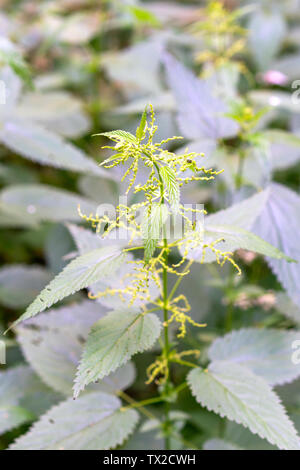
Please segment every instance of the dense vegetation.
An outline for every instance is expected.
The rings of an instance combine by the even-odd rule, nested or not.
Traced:
[[[214,450],[263,449],[300,450],[300,247],[300,12],[297,0],[178,2],[123,0],[31,1],[1,1],[0,26],[0,234],[0,360],[6,363],[0,366],[0,449],[197,449]]]

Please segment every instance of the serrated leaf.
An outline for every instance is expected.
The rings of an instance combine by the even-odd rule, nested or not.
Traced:
[[[83,347],[91,327],[95,322],[104,316],[103,307],[93,301],[85,301],[78,304],[51,310],[36,317],[17,327],[17,338],[26,359],[46,384],[57,391],[65,395],[70,395],[77,367],[79,363]],[[130,362],[120,370],[99,382],[94,389],[110,393],[128,387],[134,379],[134,368]]]
[[[212,362],[207,371],[197,368],[193,369],[188,376],[188,383],[198,403],[220,415],[247,427],[253,432],[283,450],[300,450],[300,440],[294,427],[287,415],[277,396],[265,381],[240,365],[225,361]]]
[[[251,251],[280,260],[284,260],[290,262],[294,260],[258,236],[248,231],[241,228],[227,225],[213,225],[205,224],[204,237],[203,244],[208,244],[216,241],[217,240],[222,240],[215,246],[223,252],[233,252],[240,248]],[[216,261],[216,256],[209,248],[206,250],[204,260],[202,259],[203,253],[202,244],[199,248],[191,249],[188,255],[189,259],[194,259],[199,262],[204,262],[206,263]]]
[[[227,335],[214,341],[208,351],[209,358],[213,361],[224,360],[239,364],[249,369],[255,374],[262,377],[271,385],[280,385],[291,382],[300,376],[300,365],[293,364],[291,357],[293,352],[292,345],[295,340],[299,339],[300,334],[293,331],[283,331],[272,329],[261,330],[249,328],[231,332]]]
[[[22,214],[34,222],[46,220],[55,221],[80,221],[82,220],[78,212],[78,205],[80,205],[82,212],[89,214],[96,211],[97,207],[96,203],[80,196],[74,193],[49,186],[40,184],[22,184],[10,186],[4,189],[0,194],[0,203],[5,209],[13,214]]]
[[[161,59],[161,55],[164,45],[161,37],[156,36],[144,41],[140,41],[132,46],[117,52],[103,55],[101,63],[109,77],[112,81],[120,83],[123,91],[128,98],[132,99],[133,92],[141,96],[149,95],[150,96],[156,95],[162,91],[162,83],[160,75]],[[145,98],[143,98],[143,108],[145,104]],[[148,60],[151,56],[151,61]]]
[[[150,348],[159,336],[161,328],[161,324],[158,318],[155,314],[144,314],[139,311],[125,309],[112,312],[98,322],[93,326],[88,338],[78,370],[74,387],[74,397],[78,396],[81,391],[90,383],[102,378],[114,371],[119,367],[127,362],[135,354]]]
[[[10,450],[105,450],[113,448],[123,443],[126,438],[132,433],[138,421],[138,413],[134,410],[120,411],[121,403],[119,399],[111,395],[99,392],[94,392],[85,395],[74,401],[70,399],[54,407],[35,424],[28,433],[20,437],[15,443],[10,446]]]
[[[300,108],[297,101],[293,100],[290,92],[281,91],[273,90],[253,90],[248,93],[248,97],[254,106],[258,106],[262,107],[269,106],[279,111],[282,110],[298,114],[300,113]]]
[[[138,140],[139,141],[143,140],[145,136],[145,131],[147,123],[147,107],[146,107],[142,115],[140,123],[136,131],[136,137]]]
[[[52,280],[27,309],[25,312],[12,326],[14,326],[21,322],[34,316],[43,311],[64,298],[74,293],[95,283],[105,277],[109,276],[122,264],[125,259],[126,255],[122,253],[115,247],[106,247],[91,251],[73,260],[65,267],[63,271]]]
[[[289,189],[277,183],[272,183],[270,187],[270,191],[268,200],[260,216],[255,223],[253,227],[254,232],[285,253],[297,261],[297,263],[290,264],[285,261],[279,261],[269,258],[267,262],[293,301],[299,306],[300,304],[300,292],[299,287],[300,265],[299,235],[300,231],[300,221],[299,217],[300,209],[300,197],[295,193]]]
[[[173,169],[167,166],[165,166],[160,168],[160,174],[162,178],[166,190],[167,190],[169,198],[169,202],[174,213],[178,212],[180,199],[180,192],[179,185],[177,180],[176,175],[173,170]]]
[[[148,263],[152,256],[161,237],[162,231],[163,226],[167,219],[168,215],[168,209],[164,204],[160,204],[152,203],[151,210],[149,214],[148,209],[145,210],[141,226],[142,228],[142,236],[144,241],[145,257],[145,262]]]
[[[4,122],[0,130],[0,141],[11,150],[24,157],[42,164],[86,174],[98,175],[105,178],[113,179],[113,176],[101,168],[80,149],[64,140],[58,135],[44,128],[40,125],[23,119],[11,118]]]
[[[227,106],[219,99],[213,96],[208,83],[199,79],[189,70],[176,61],[172,56],[165,54],[164,61],[166,67],[168,82],[175,96],[179,109],[178,120],[179,128],[184,136],[191,139],[198,139],[202,137],[210,138],[214,140],[227,137],[231,137],[237,134],[239,127],[232,119],[225,117],[225,113],[228,112]]]
[[[134,135],[129,132],[122,130],[115,130],[113,131],[95,134],[93,135],[98,136],[103,136],[107,137],[112,140],[119,142],[125,141],[128,142],[136,144],[138,143],[137,139]]]
[[[16,265],[12,264],[3,267],[0,271],[0,303],[10,308],[23,308],[29,305],[43,288],[46,284],[50,282],[52,276],[50,272],[40,266],[36,266]]]
[[[79,254],[83,254],[93,249],[99,248],[105,245],[110,245],[118,246],[127,244],[127,240],[117,240],[101,239],[94,233],[90,230],[85,229],[72,224],[68,224],[68,227],[74,239],[79,251]],[[90,288],[91,293],[94,294],[105,291],[107,288],[114,289],[122,288],[123,289],[130,285],[134,269],[134,265],[127,263],[121,266],[110,276],[98,282],[92,286]],[[124,302],[118,295],[102,296],[96,301],[108,308],[113,309],[123,308]],[[160,295],[159,288],[153,280],[149,280],[149,290],[152,299],[155,299]],[[137,298],[132,305],[135,307],[139,307],[144,303],[141,299]],[[124,292],[123,296],[125,301],[129,303],[131,300],[131,294]],[[132,260],[133,259],[132,255],[128,254],[127,261]]]

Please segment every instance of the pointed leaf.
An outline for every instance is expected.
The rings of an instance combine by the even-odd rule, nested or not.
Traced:
[[[74,379],[84,345],[91,327],[95,322],[104,316],[103,307],[93,301],[85,301],[78,304],[51,310],[36,317],[17,327],[18,342],[20,343],[24,356],[44,382],[52,388],[65,395],[70,395]],[[109,392],[126,388],[131,384],[134,378],[134,367],[129,363],[119,371],[105,378],[93,387],[98,390]]]
[[[223,252],[233,252],[240,248],[251,251],[280,260],[284,260],[289,262],[293,262],[293,259],[287,256],[282,252],[261,238],[241,228],[227,225],[212,225],[206,224],[204,232],[204,244],[208,244],[216,241],[217,240],[221,240],[215,247],[219,249]],[[216,255],[207,247],[203,261],[203,250],[201,244],[199,248],[191,249],[188,257],[197,261],[206,263],[216,261]]]
[[[212,362],[207,371],[196,368],[189,373],[188,380],[192,392],[199,404],[215,412],[249,428],[253,432],[283,450],[300,450],[300,440],[292,423],[289,419],[277,396],[265,381],[240,365],[224,361]]]
[[[165,166],[160,169],[160,174],[164,183],[165,189],[167,190],[169,198],[169,202],[174,213],[178,211],[179,207],[180,197],[180,192],[179,185],[177,180],[176,175],[173,170],[173,169],[167,166]]]
[[[99,280],[108,276],[112,273],[123,263],[126,255],[122,254],[116,247],[107,247],[105,248],[97,249],[80,256],[69,263],[60,274],[59,274],[52,280],[27,309],[23,315],[12,325],[14,326],[23,321],[36,315],[66,297],[78,291],[91,285]]]
[[[231,119],[224,116],[228,110],[225,104],[219,99],[213,96],[207,82],[200,80],[189,70],[176,61],[172,56],[165,54],[164,60],[167,72],[167,76],[169,84],[175,96],[179,108],[178,121],[182,134],[186,137],[192,139],[198,139],[201,137],[207,137],[215,140],[219,138],[231,137],[237,134],[239,126]]]
[[[127,362],[135,354],[150,348],[159,336],[161,328],[161,324],[157,316],[153,314],[146,314],[128,309],[126,310],[115,311],[110,313],[93,326],[85,347],[80,365],[79,366],[74,387],[74,397],[78,396],[80,392],[90,383],[102,378],[114,371],[119,367]]]
[[[42,164],[71,170],[82,173],[87,173],[102,176],[102,177],[112,179],[112,175],[102,169],[80,149],[64,140],[58,135],[44,128],[40,125],[30,121],[16,118],[17,119],[10,119],[4,122],[0,130],[0,141],[11,150],[24,157]]]

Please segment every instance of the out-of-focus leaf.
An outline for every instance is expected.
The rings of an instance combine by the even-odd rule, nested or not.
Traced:
[[[59,398],[43,385],[31,369],[27,366],[19,366],[8,370],[0,372],[0,434],[1,434],[22,424],[29,421],[33,421],[40,413],[46,411],[47,407],[52,406]]]
[[[259,216],[265,205],[268,199],[269,195],[269,191],[268,189],[257,193],[249,198],[246,199],[239,203],[235,204],[224,210],[209,215],[205,217],[205,225],[211,225],[218,224],[216,225],[228,224],[236,226],[242,228],[246,230],[250,230],[257,217]]]
[[[67,255],[74,249],[74,243],[71,236],[69,232],[65,226],[61,224],[56,224],[50,228],[47,234],[45,245],[45,255],[49,268],[52,272],[56,274],[62,270],[68,262],[63,258]]]
[[[80,205],[82,212],[89,214],[92,212],[95,213],[97,207],[96,203],[70,192],[45,185],[37,184],[31,185],[15,185],[5,188],[0,194],[0,206],[3,206],[4,210],[13,214],[22,214],[30,219],[37,222],[42,221],[64,221],[68,220],[77,221],[82,221],[78,213],[78,205]]]
[[[46,384],[57,391],[66,395],[71,394],[77,366],[79,362],[83,346],[92,325],[104,315],[103,307],[92,301],[85,301],[81,303],[51,310],[17,327],[18,340],[22,348],[24,355],[33,368]],[[129,387],[134,377],[134,370],[132,364],[128,363],[125,367],[105,378],[96,385],[94,389],[110,392]]]
[[[224,116],[228,110],[225,104],[219,99],[214,97],[207,83],[202,80],[197,79],[191,71],[187,69],[169,55],[164,55],[164,61],[167,72],[167,76],[169,84],[175,96],[178,107],[178,123],[181,131],[185,137],[192,139],[198,139],[202,137],[214,139],[236,136],[238,130],[238,124],[229,118]]]
[[[50,272],[39,266],[13,265],[4,266],[0,270],[0,303],[10,308],[23,308],[29,305],[43,288],[50,282],[52,276]]]
[[[263,379],[255,375],[249,370],[239,365],[226,361],[218,361],[210,364],[209,369],[205,371],[198,368],[193,369],[188,376],[188,382],[197,402],[220,415],[247,427],[253,432],[283,450],[300,450],[300,440],[294,427],[287,415],[277,396]]]
[[[160,40],[148,40],[137,44],[121,52],[111,54],[107,54],[102,57],[102,64],[111,79],[122,85],[124,92],[129,96],[133,97],[138,93],[147,93],[151,96],[161,92],[162,88],[161,81],[159,76],[160,60],[163,47]],[[151,61],[148,60],[151,56]]]
[[[144,314],[139,311],[135,311],[132,309],[125,309],[112,312],[100,320],[93,326],[88,338],[78,370],[74,387],[74,396],[77,397],[82,390],[90,383],[102,378],[108,375],[122,365],[126,364],[133,355],[150,348],[158,338],[161,328],[161,324],[158,318],[155,314]]]
[[[70,14],[66,16],[51,14],[44,15],[42,18],[41,28],[44,34],[51,38],[55,37],[55,39],[61,42],[72,45],[83,45],[92,39],[96,34],[100,32],[101,19],[101,15],[96,12],[81,11]]]
[[[254,232],[282,251],[287,255],[295,259],[298,263],[288,263],[284,260],[268,259],[268,263],[275,274],[293,301],[299,306],[300,302],[299,277],[300,275],[300,253],[299,244],[300,222],[299,218],[300,210],[300,199],[298,195],[289,189],[277,183],[272,183],[270,187],[269,197],[267,203],[253,227]]]
[[[47,285],[19,319],[15,322],[13,326],[36,315],[66,297],[112,274],[124,261],[126,255],[122,254],[118,248],[114,247],[104,247],[106,248],[96,249],[76,258],[69,263],[60,274],[59,274]]]
[[[15,443],[10,446],[10,450],[105,450],[122,444],[127,437],[132,433],[138,421],[138,413],[134,410],[121,411],[121,403],[118,398],[108,394],[100,392],[94,392],[85,395],[74,401],[70,399],[54,407],[35,424],[28,433],[17,439]]]
[[[5,64],[9,65],[14,72],[18,76],[28,85],[32,88],[32,79],[31,72],[28,65],[24,60],[21,54],[11,42],[6,38],[3,35],[0,39],[0,59],[1,65]]]
[[[267,70],[279,51],[286,33],[286,25],[284,19],[279,10],[267,10],[259,9],[252,14],[249,26],[249,46],[255,61],[260,70]]]
[[[206,441],[203,446],[203,450],[212,451],[230,451],[241,450],[245,450],[234,444],[230,442],[226,441],[222,439],[213,439]]]
[[[292,96],[290,92],[279,91],[275,90],[254,90],[249,92],[248,96],[251,102],[255,105],[260,107],[264,107],[269,106],[274,109],[287,111],[293,113],[300,113],[300,108],[299,103],[292,99]]]
[[[295,304],[284,292],[279,292],[276,296],[276,306],[280,313],[293,320],[298,324],[300,324],[300,306]]]
[[[44,126],[51,131],[55,132],[69,138],[74,138],[87,133],[90,127],[90,122],[87,116],[82,112],[82,103],[70,94],[65,92],[54,91],[45,93],[37,92],[28,93],[24,95],[14,112],[15,117],[22,119],[36,122]]]
[[[44,128],[39,124],[22,119],[10,118],[4,122],[0,130],[0,141],[11,150],[24,157],[42,164],[70,170],[82,173],[89,173],[111,179],[114,177],[106,171],[100,168],[93,160],[86,156],[82,150],[64,140],[58,135]]]
[[[272,169],[284,169],[294,165],[300,160],[300,137],[297,136],[291,133],[280,130],[275,130],[271,129],[264,132],[264,137],[270,142],[271,146],[270,150]]]
[[[272,385],[280,385],[291,382],[300,376],[300,365],[293,364],[291,357],[293,352],[292,345],[294,341],[300,338],[300,332],[273,330],[275,329],[263,330],[253,329],[249,328],[231,332],[231,333],[222,338],[218,338],[211,346],[208,353],[209,358],[213,361],[224,360],[247,367],[255,374],[263,378]]]

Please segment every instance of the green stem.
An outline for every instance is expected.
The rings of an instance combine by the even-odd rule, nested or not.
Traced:
[[[166,359],[167,365],[167,374],[165,386],[165,393],[168,397],[170,385],[169,374],[169,357],[170,347],[169,340],[168,317],[168,288],[167,269],[163,267],[163,300],[164,306],[163,310],[164,316],[164,347],[163,354]],[[169,433],[170,419],[170,403],[166,400],[165,407],[165,424],[164,422],[166,432],[165,439],[165,449],[170,451],[170,437]],[[164,248],[166,249],[165,260],[166,266],[168,262],[167,244],[167,240],[168,239],[164,238]]]
[[[158,403],[164,401],[164,398],[161,396],[157,397],[156,397],[148,399],[142,401],[136,402],[125,407],[122,407],[122,411],[123,411],[134,408],[138,408],[153,404]]]

